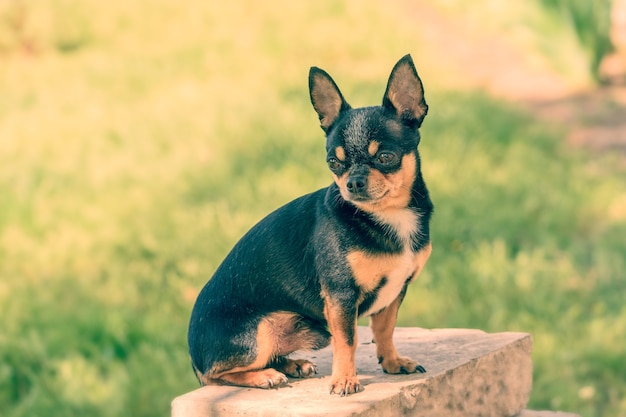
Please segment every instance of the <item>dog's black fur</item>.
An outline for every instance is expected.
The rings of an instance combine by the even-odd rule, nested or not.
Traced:
[[[413,360],[399,356],[392,341],[397,312],[408,285],[421,271],[431,252],[429,224],[433,206],[421,173],[417,147],[421,137],[418,130],[428,110],[424,97],[422,83],[408,54],[393,67],[381,106],[352,109],[328,74],[319,68],[311,68],[309,76],[310,97],[326,136],[327,161],[335,182],[330,186],[299,198],[278,209],[259,222],[238,242],[199,294],[191,316],[188,339],[193,368],[202,384],[226,384],[266,388],[286,384],[288,376],[305,377],[317,372],[310,361],[288,359],[287,355],[297,350],[318,349],[333,343],[333,361],[330,392],[345,395],[363,390],[357,378],[354,357],[357,341],[357,317],[369,315],[379,361],[386,373],[426,372],[424,368]]]

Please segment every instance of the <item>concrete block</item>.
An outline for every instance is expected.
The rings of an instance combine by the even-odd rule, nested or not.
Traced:
[[[315,352],[293,354],[293,358],[307,358],[317,364],[319,374],[309,379],[291,379],[287,387],[270,390],[223,386],[207,386],[180,396],[172,401],[172,417],[281,416],[311,416],[356,417],[383,416],[510,417],[522,412],[528,401],[532,385],[531,336],[525,333],[501,333],[489,334],[478,330],[456,329],[427,330],[416,328],[397,328],[394,337],[399,354],[417,359],[427,370],[426,374],[386,375],[378,365],[370,330],[360,326],[356,363],[358,375],[365,391],[346,397],[328,394],[331,370],[332,352],[331,347]]]

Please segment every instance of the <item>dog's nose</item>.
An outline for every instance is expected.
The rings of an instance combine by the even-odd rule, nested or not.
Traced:
[[[363,175],[351,175],[347,180],[346,186],[349,192],[356,194],[361,194],[365,192],[367,188],[367,176]]]

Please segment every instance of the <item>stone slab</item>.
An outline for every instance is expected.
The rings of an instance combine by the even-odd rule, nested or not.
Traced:
[[[489,334],[479,330],[400,328],[396,329],[394,337],[399,354],[417,359],[427,370],[426,374],[386,375],[378,364],[369,328],[359,327],[359,345],[357,349],[357,372],[365,391],[346,397],[328,394],[331,370],[332,352],[330,347],[319,351],[292,355],[293,357],[310,359],[318,365],[318,375],[307,379],[290,379],[289,385],[278,389],[266,390],[225,386],[207,386],[177,397],[172,403],[172,417],[280,416],[284,417],[299,416],[367,417],[372,416],[460,416],[504,417],[515,416],[525,408],[532,388],[531,338],[529,334],[512,332]]]

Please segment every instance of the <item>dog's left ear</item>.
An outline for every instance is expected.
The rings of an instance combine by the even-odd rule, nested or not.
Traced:
[[[383,107],[387,108],[396,112],[403,122],[416,127],[420,127],[424,118],[428,111],[428,106],[425,101],[423,86],[421,80],[418,75],[411,56],[407,54],[396,63],[391,73],[383,100]]]

